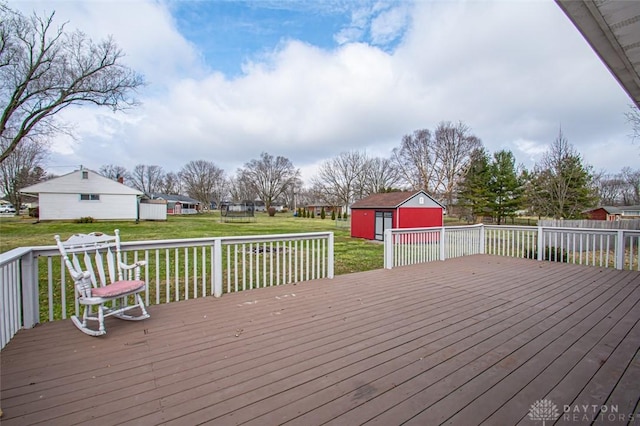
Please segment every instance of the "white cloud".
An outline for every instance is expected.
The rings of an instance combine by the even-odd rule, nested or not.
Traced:
[[[395,40],[402,35],[406,27],[408,18],[409,18],[407,5],[402,5],[382,12],[372,20],[370,27],[371,39],[374,45],[385,45]]]
[[[186,74],[195,75],[203,75],[202,62],[196,47],[191,44],[178,32],[173,18],[165,3],[152,1],[63,1],[54,3],[50,1],[18,1],[10,5],[29,15],[35,10],[40,16],[55,11],[56,25],[65,24],[67,30],[80,30],[97,42],[112,35],[117,45],[125,52],[124,63],[144,74],[150,85],[148,92],[157,92],[170,85],[177,78]]]
[[[58,154],[74,153],[63,158],[94,168],[110,163],[130,168],[139,163],[160,165],[168,171],[176,171],[190,160],[208,159],[230,172],[263,151],[288,157],[309,176],[320,161],[347,150],[366,149],[372,153],[387,153],[401,142],[401,136],[419,128],[434,128],[440,120],[465,121],[490,151],[512,149],[518,161],[530,168],[543,147],[555,140],[559,126],[590,164],[615,171],[625,166],[637,167],[637,157],[628,153],[638,151],[625,136],[628,132],[623,115],[630,101],[554,2],[462,2],[417,2],[411,10],[410,24],[402,42],[392,54],[359,41],[368,27],[372,37],[383,41],[402,30],[402,10],[379,6],[354,12],[349,30],[341,34],[343,45],[330,52],[293,39],[284,42],[260,61],[245,64],[245,75],[232,79],[203,69],[197,49],[181,37],[165,5],[155,2],[126,2],[127,7],[107,7],[112,3],[60,3],[59,13],[74,23],[79,20],[98,35],[111,32],[127,53],[127,60],[149,76],[151,84],[141,95],[144,105],[125,114],[87,108],[64,111],[66,120],[78,122],[78,143],[60,140]],[[607,143],[606,155],[602,155],[603,143]]]

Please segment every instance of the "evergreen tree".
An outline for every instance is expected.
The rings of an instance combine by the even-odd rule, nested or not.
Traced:
[[[593,206],[597,199],[590,166],[584,164],[580,155],[566,139],[560,130],[559,135],[536,167],[528,183],[527,197],[533,210],[540,216],[548,216],[556,218],[577,219],[582,218],[582,211]]]
[[[515,159],[511,151],[502,150],[495,153],[493,160],[489,168],[491,176],[489,182],[489,198],[488,207],[492,210],[493,215],[496,219],[498,224],[502,223],[504,218],[515,215],[515,212],[520,208],[522,199],[522,185],[515,168]]]
[[[320,215],[321,219],[325,219],[326,218],[326,214],[324,206],[321,209],[321,211]]]
[[[335,221],[336,219],[335,209],[332,209],[331,218],[331,220]]]
[[[470,161],[465,174],[460,184],[459,199],[459,205],[469,212],[474,222],[478,216],[483,216],[489,213],[489,183],[491,175],[489,164],[489,157],[484,148],[473,150],[470,156]]]

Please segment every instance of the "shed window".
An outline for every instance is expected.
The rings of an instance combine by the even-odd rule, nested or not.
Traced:
[[[88,171],[82,171],[82,179],[88,179]]]
[[[80,194],[80,200],[85,201],[96,201],[100,200],[100,195],[98,194]]]

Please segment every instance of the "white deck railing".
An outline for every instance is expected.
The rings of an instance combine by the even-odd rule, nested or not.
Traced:
[[[147,285],[145,296],[147,304],[158,304],[213,295],[218,297],[225,293],[323,278],[332,278],[334,274],[333,232],[254,236],[122,242],[123,254],[125,263],[140,260],[147,261],[142,274]],[[21,327],[29,328],[40,322],[66,318],[79,310],[71,280],[62,264],[60,255],[56,246],[18,248],[0,255],[0,349],[4,346]]]
[[[413,229],[390,229],[385,231],[385,254],[384,267],[389,268],[482,253],[503,256],[525,258],[630,270],[640,270],[640,230],[616,230],[484,225],[473,225],[458,227],[441,227]]]

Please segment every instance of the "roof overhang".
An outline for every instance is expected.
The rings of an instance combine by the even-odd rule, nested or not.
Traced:
[[[573,23],[631,98],[635,105],[640,109],[640,1],[600,0],[555,0],[558,5]]]

